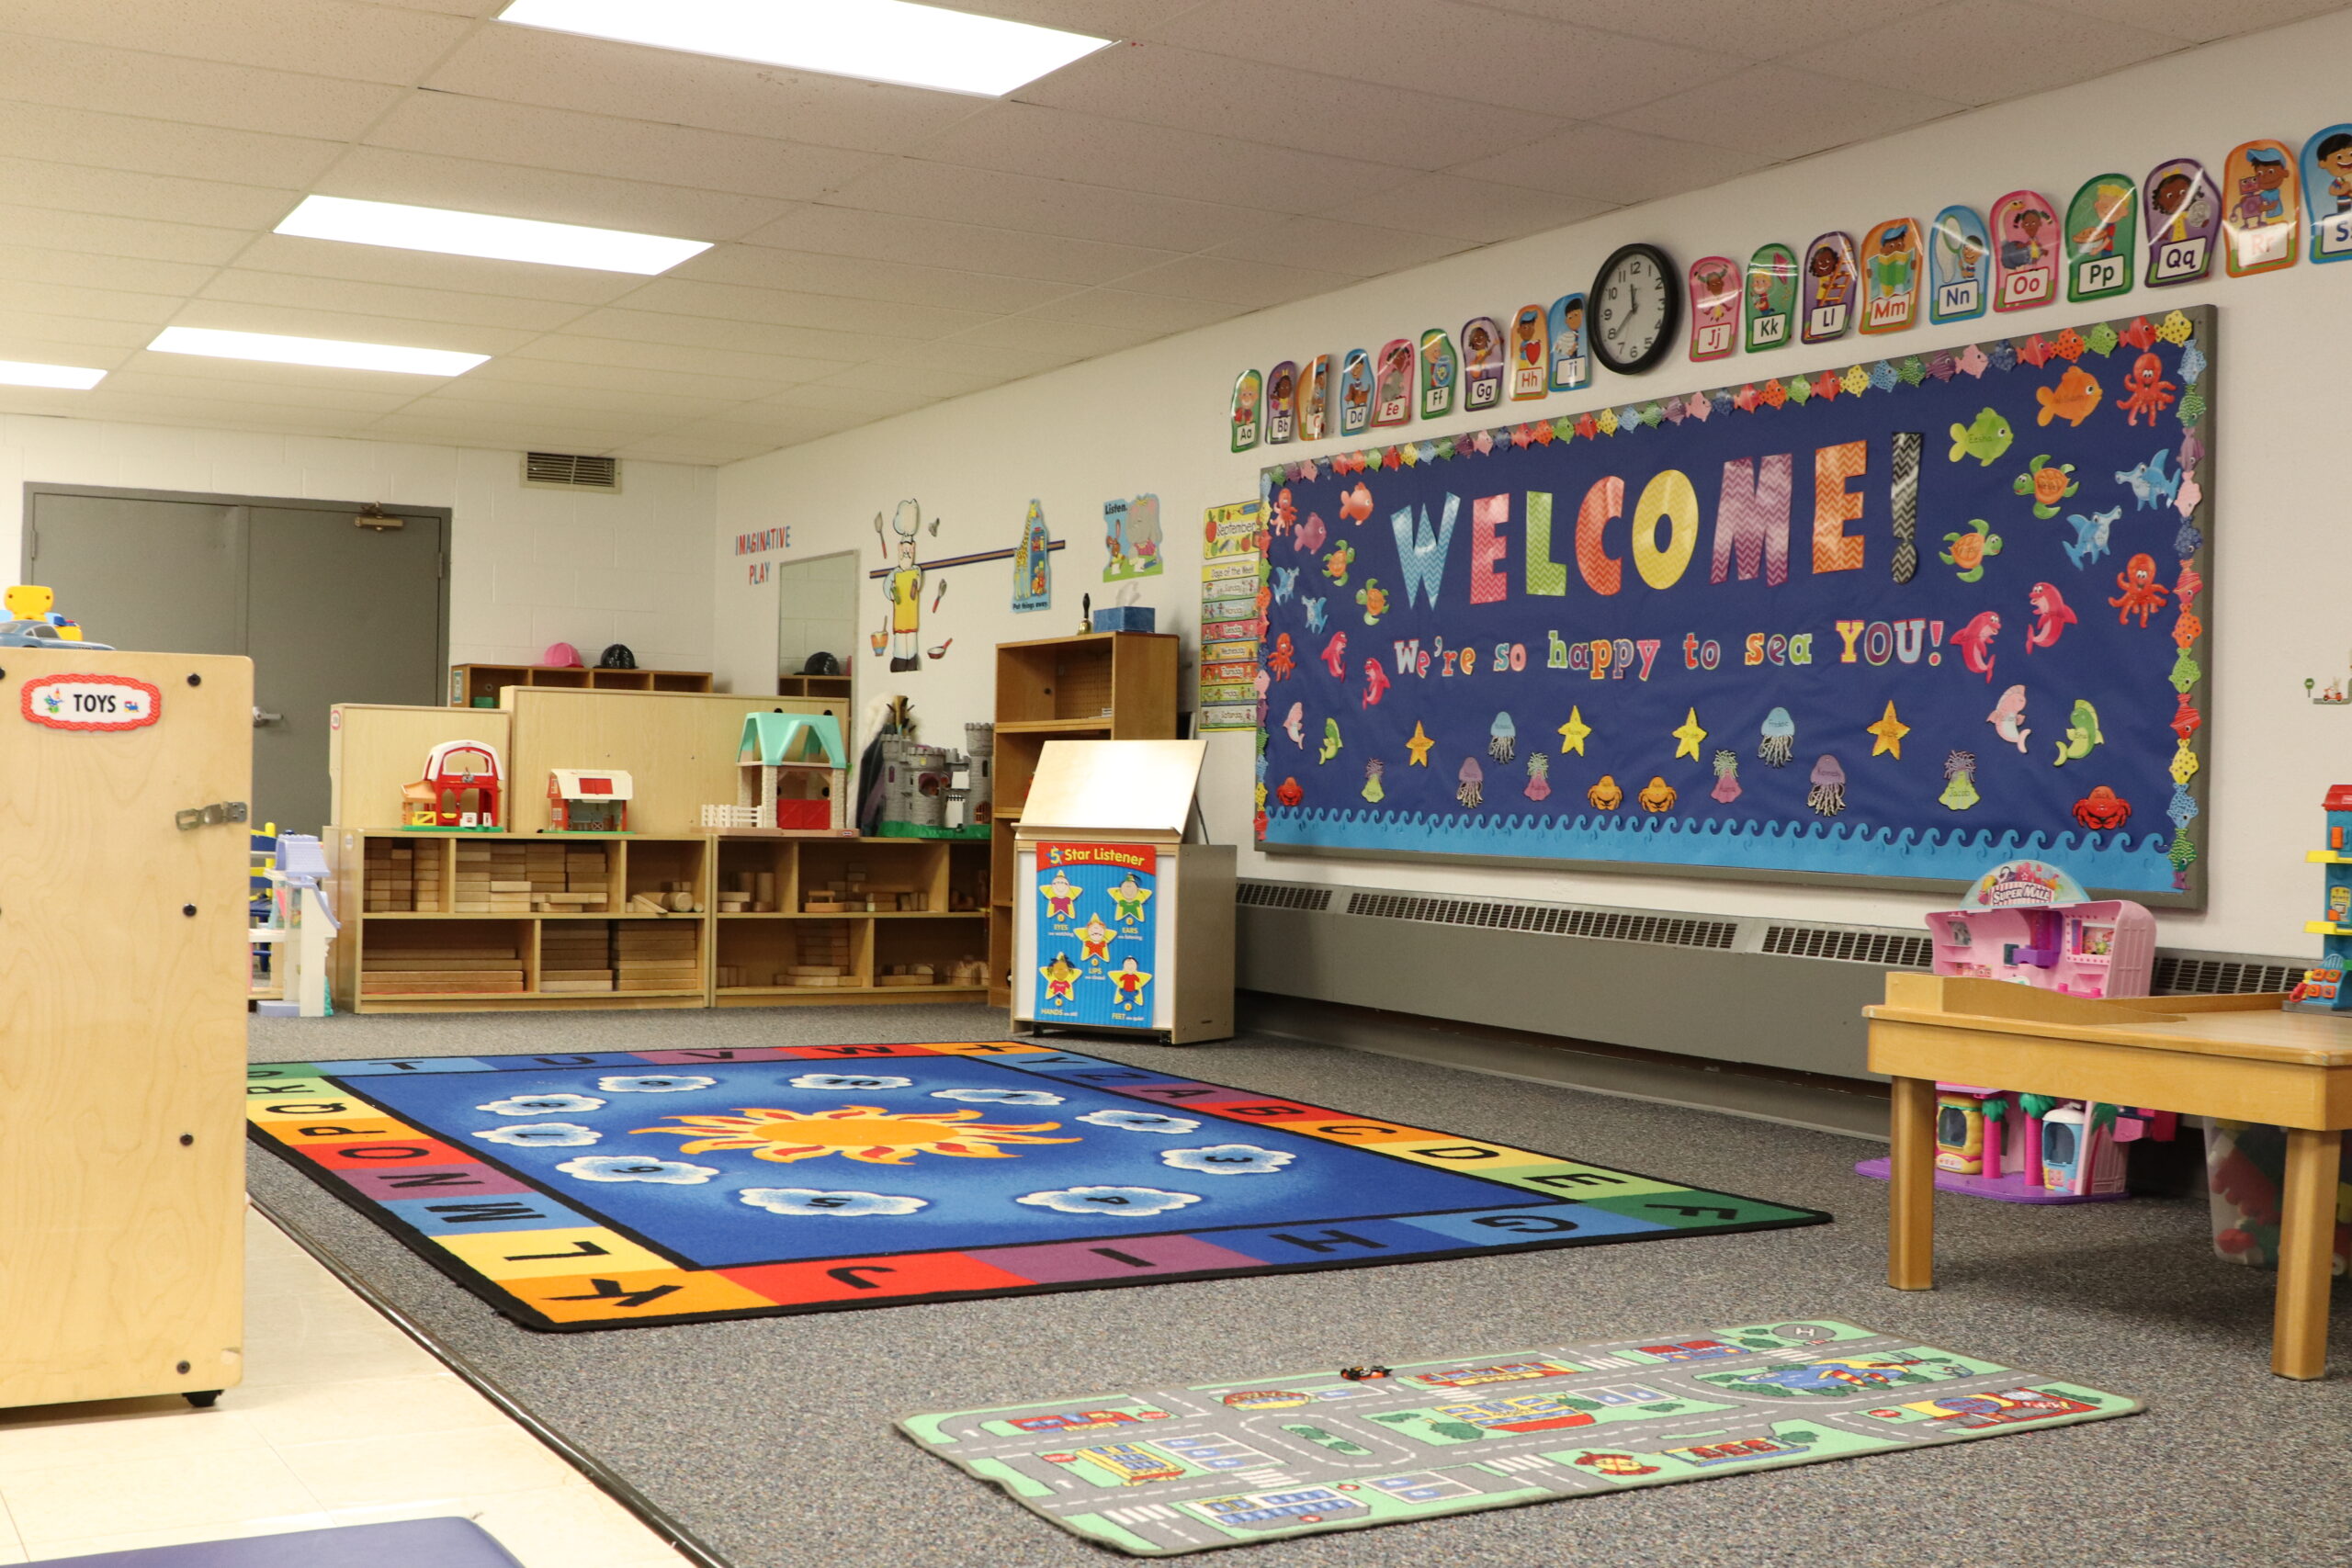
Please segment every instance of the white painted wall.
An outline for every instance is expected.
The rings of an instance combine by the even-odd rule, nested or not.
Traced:
[[[438,446],[238,433],[21,415],[0,416],[0,559],[12,580],[22,559],[22,483],[34,481],[452,508],[451,661],[536,662],[550,642],[570,641],[591,661],[612,641],[628,644],[643,668],[711,669],[710,588],[716,470],[698,467],[625,460],[619,495],[524,489],[518,453]]]

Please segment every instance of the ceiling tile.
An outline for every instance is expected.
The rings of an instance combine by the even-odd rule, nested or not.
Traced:
[[[142,348],[155,334],[156,327],[144,323],[116,321],[95,318],[63,316],[45,311],[29,312],[0,310],[0,335],[62,344],[85,345],[101,352]],[[5,356],[28,358],[40,363],[39,355],[9,355]],[[101,361],[77,357],[71,363],[96,364]]]
[[[1287,267],[1234,255],[1193,255],[1122,279],[1122,289],[1213,300],[1255,309],[1292,301],[1348,286],[1358,279],[1340,273],[1314,271]]]
[[[874,355],[874,344],[867,334],[798,327],[758,324],[609,307],[584,315],[565,330],[571,334],[829,361],[837,364],[856,363]]]
[[[820,386],[858,389],[912,389],[944,399],[966,395],[1019,378],[1023,373],[1005,368],[969,370],[944,368],[926,356],[911,362],[878,361],[844,369],[825,378]]]
[[[345,280],[294,276],[234,267],[223,271],[199,290],[197,298],[335,311],[352,315],[509,328],[535,332],[551,331],[579,317],[587,307],[572,303],[542,301]]]
[[[1119,39],[1133,39],[1201,4],[1203,0],[949,0],[945,8],[1001,17],[1098,38]]]
[[[1086,358],[1085,353],[1064,346],[1039,344],[1023,347],[975,343],[960,337],[932,344],[923,353],[923,362],[944,372],[985,377],[996,383],[1016,379]]]
[[[992,313],[1010,313],[1075,293],[1075,285],[983,273],[776,249],[766,245],[719,244],[663,275],[666,279],[690,279],[856,299],[941,306]]]
[[[1304,210],[1379,189],[1403,172],[1391,165],[1268,146],[1242,140],[1060,108],[1009,101],[993,105],[925,142],[921,154],[926,161],[1077,182],[1136,192],[1289,211]]]
[[[534,28],[493,26],[474,34],[424,80],[435,90],[857,150],[899,152],[970,112],[985,100],[594,39]]]
[[[342,0],[235,0],[232,9],[214,0],[9,0],[4,26],[11,32],[339,78],[403,84],[412,82],[468,32],[466,20]]]
[[[2186,41],[2174,36],[2007,0],[1956,0],[1852,36],[1811,52],[1806,63],[1826,74],[1968,104],[1984,104],[2080,82],[2089,61],[2108,72],[2181,48]],[[1867,118],[1839,143],[1881,134]],[[1836,112],[1843,118],[1849,106],[1840,96]]]
[[[1247,312],[1247,308],[1213,300],[1133,292],[1124,288],[1091,289],[1041,306],[1024,314],[1023,320],[1063,321],[1114,327],[1131,327],[1155,333],[1178,333],[1210,324]]]
[[[659,433],[650,428],[565,420],[557,415],[527,420],[450,417],[438,412],[421,414],[402,411],[377,417],[368,427],[368,434],[378,438],[523,450],[556,450],[595,454],[632,439],[639,439]]]
[[[518,348],[537,335],[532,332],[500,326],[405,320],[265,302],[248,302],[198,298],[188,300],[172,322],[176,325],[421,347],[493,355]],[[434,378],[415,378],[420,389]]]
[[[1083,284],[1102,282],[1175,257],[1181,251],[1119,243],[1101,243],[986,225],[945,221],[933,216],[862,210],[840,206],[809,204],[746,237],[753,244],[839,255],[972,269],[1004,276]]]
[[[630,422],[666,420],[674,423],[716,415],[742,405],[747,400],[739,397],[673,395],[631,389],[558,387],[526,381],[481,379],[474,372],[432,389],[408,405],[413,410],[487,406],[541,409],[550,414],[576,412],[586,416],[607,415]]]
[[[1476,242],[1453,237],[1306,217],[1280,220],[1253,230],[1250,235],[1217,248],[1216,253],[1298,268],[1363,277],[1420,265],[1473,247]]]
[[[1239,237],[1264,216],[1251,209],[1037,177],[969,169],[903,157],[886,163],[848,183],[824,204],[977,224],[994,223],[1039,234],[1190,251]]]
[[[716,467],[764,455],[777,448],[773,443],[752,440],[683,439],[668,435],[661,435],[616,447],[612,454],[626,459]]]
[[[240,231],[13,206],[0,206],[0,232],[17,244],[70,252],[87,252],[105,255],[219,265],[232,259],[249,236]]]
[[[43,104],[0,101],[0,154],[88,166],[287,189],[303,189],[344,151],[339,144],[322,140],[270,135],[164,119],[97,113]]]
[[[1079,358],[1094,357],[1117,352],[1159,338],[1163,333],[1136,328],[1091,324],[1022,316],[1005,318],[960,333],[951,340],[954,344],[1053,355],[1068,355]]]
[[[1581,220],[1611,209],[1609,203],[1446,175],[1429,175],[1404,181],[1382,195],[1333,208],[1318,216],[1349,222],[1436,232],[1479,243],[1490,243]]]
[[[0,51],[0,98],[281,134],[346,141],[356,136],[397,100],[401,89],[116,49],[106,49],[17,35]]]
[[[24,281],[120,289],[141,293],[184,295],[192,292],[212,276],[212,266],[13,245],[0,245],[0,276]]]
[[[1742,62],[1733,56],[1577,28],[1438,0],[1283,0],[1276,6],[1252,0],[1216,0],[1157,29],[1164,40],[1200,50],[1420,91],[1442,82],[1449,96],[1574,118],[1592,118],[1724,74]],[[1359,112],[1374,112],[1377,95],[1366,95]]]
[[[436,384],[435,378],[394,373],[218,359],[203,356],[142,352],[127,362],[127,367],[145,376],[175,378],[197,391],[227,377],[251,385],[252,400],[300,404],[308,401],[307,389],[322,388],[379,392],[395,397],[403,404]],[[280,389],[276,397],[267,395],[267,389]]]
[[[37,317],[42,315],[147,324],[152,329],[168,321],[183,304],[179,296],[14,280],[0,281],[0,310]]]
[[[883,338],[913,339],[952,333],[993,319],[999,313],[744,287],[664,276],[649,281],[622,302],[628,310],[706,317],[725,321],[812,328]]]
[[[2233,0],[2218,5],[2212,0],[2042,0],[2051,8],[2201,41],[2258,30],[2344,8],[2344,0]]]
[[[236,266],[254,271],[501,297],[592,305],[611,302],[642,285],[642,276],[585,269],[433,254],[264,232],[235,255]]]
[[[1709,146],[1609,126],[1579,124],[1500,155],[1463,165],[1453,173],[1514,186],[1532,187],[1622,205],[1631,205],[1717,184],[1770,164],[1775,158],[1745,135],[1740,144]],[[1699,91],[1702,100],[1724,89],[1720,85]],[[1710,121],[1719,127],[1729,120]]]
[[[0,313],[0,358],[29,363],[64,365],[111,370],[130,359],[149,334],[125,331],[121,323],[66,322]],[[109,339],[106,342],[88,341],[102,334]]]
[[[382,415],[370,411],[327,408],[308,400],[267,402],[225,397],[209,389],[198,395],[177,397],[114,391],[110,380],[93,393],[88,412],[94,416],[140,423],[162,422],[214,428],[280,430],[313,434],[357,434]]]
[[[1797,158],[1839,145],[1865,141],[1955,112],[1963,106],[1898,88],[1834,79],[1778,64],[1761,64],[1702,89],[1653,103],[1617,117],[1613,124],[1658,135],[1759,150],[1779,158]]]
[[[670,410],[618,410],[551,407],[533,400],[506,401],[490,398],[449,398],[428,393],[392,412],[403,421],[430,421],[455,425],[545,426],[594,434],[599,446],[626,435],[650,434],[685,422],[690,417]]]
[[[858,388],[826,382],[791,389],[760,400],[763,405],[785,408],[831,410],[854,413],[876,419],[891,416],[940,400],[935,395],[915,387]]]
[[[693,376],[723,377],[757,383],[767,392],[824,377],[842,368],[841,361],[603,336],[577,330],[542,335],[516,353],[520,359],[560,361],[594,366],[628,367]]]
[[[1694,48],[1724,52],[1758,62],[1792,56],[1815,43],[1840,39],[1939,4],[1942,0],[1775,0],[1765,6],[1751,0],[1674,0],[1673,4],[1644,6],[1621,0],[1470,0],[1482,7]],[[2118,0],[2118,4],[2137,5],[2141,0]]]
[[[466,384],[531,386],[560,406],[571,406],[565,399],[592,397],[599,393],[663,395],[685,399],[707,399],[729,404],[762,397],[778,390],[777,379],[756,379],[701,371],[691,372],[631,365],[581,363],[569,360],[531,358],[519,354],[497,357],[459,379]],[[624,350],[646,346],[623,344],[615,346]]]
[[[1377,90],[1375,113],[1364,85],[1345,77],[1194,50],[1153,44],[1102,51],[1014,92],[1015,99],[1113,118],[1181,129],[1385,164],[1432,169],[1502,150],[1565,123],[1566,115],[1471,103],[1462,96],[1388,85]],[[1422,89],[1453,85],[1434,77],[1415,84]]]
[[[410,96],[366,137],[370,145],[465,158],[492,155],[498,163],[792,200],[816,197],[875,162],[879,154],[499,101],[451,93],[420,92]]]
[[[251,229],[273,226],[297,200],[289,191],[0,156],[0,189],[22,205],[71,212],[95,213],[142,220]]]
[[[325,194],[707,240],[730,239],[775,219],[787,209],[785,203],[739,194],[699,190],[375,147],[356,147],[316,185]]]
[[[110,394],[130,394],[187,400],[213,396],[231,401],[373,414],[385,413],[413,400],[414,388],[391,392],[345,387],[309,386],[299,387],[210,372],[199,377],[164,374],[152,370],[125,368],[111,373],[102,388]],[[153,364],[168,356],[145,355],[141,363]]]
[[[661,434],[677,439],[716,439],[721,441],[766,441],[773,446],[836,433],[864,423],[864,417],[845,411],[783,408],[770,405],[746,417],[741,414],[683,424]]]

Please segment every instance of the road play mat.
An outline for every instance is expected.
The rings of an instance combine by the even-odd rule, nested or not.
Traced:
[[[1333,1371],[910,1417],[897,1424],[908,1437],[1074,1534],[1137,1555],[1167,1555],[1926,1446],[2133,1414],[2138,1402],[1836,1321],[1718,1329],[1352,1371],[1375,1374],[1357,1381]]]
[[[251,1133],[506,1315],[535,1329],[587,1329],[1354,1266],[1826,1223],[1827,1215],[1023,1043],[950,1043],[406,1059],[254,1066],[251,1070]]]

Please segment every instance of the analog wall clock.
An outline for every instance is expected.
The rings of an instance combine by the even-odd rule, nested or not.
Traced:
[[[1681,288],[1675,266],[1661,250],[1645,243],[1623,245],[1600,266],[1587,305],[1592,351],[1603,365],[1619,373],[1644,372],[1664,358],[1677,340],[1682,315]]]

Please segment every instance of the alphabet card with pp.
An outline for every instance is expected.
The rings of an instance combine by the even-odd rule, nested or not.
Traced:
[[[598,1329],[1391,1263],[1823,1224],[1828,1215],[1267,1095],[1032,1043],[1006,1042],[775,1047],[259,1065],[251,1069],[250,1134],[517,1324],[541,1330]]]

